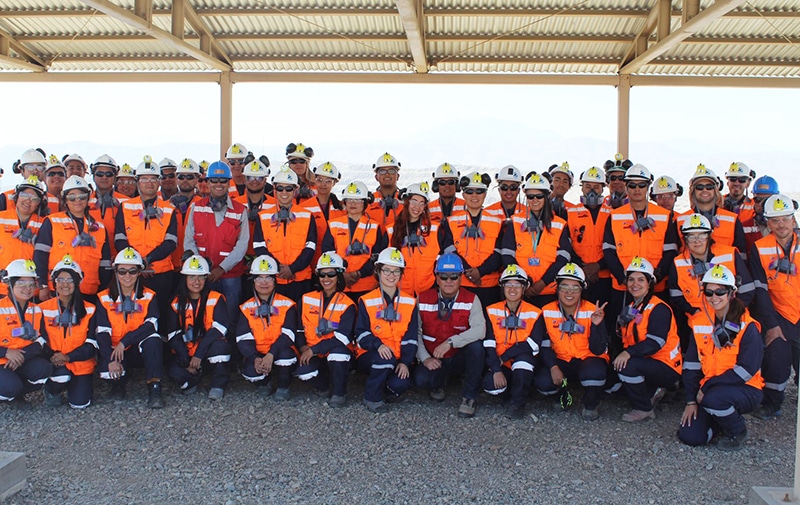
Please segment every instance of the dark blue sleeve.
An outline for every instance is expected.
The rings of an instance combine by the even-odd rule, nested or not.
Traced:
[[[624,283],[625,279],[625,266],[622,265],[616,251],[616,240],[613,233],[611,216],[606,223],[603,240],[603,257],[608,268],[616,280],[620,283]]]
[[[33,259],[37,270],[38,283],[41,285],[47,284],[49,277],[49,258],[52,245],[52,224],[50,218],[45,218],[36,236]],[[5,268],[4,264],[1,268]]]
[[[666,304],[660,304],[652,309],[646,330],[639,325],[638,329],[640,340],[639,342],[625,349],[631,357],[648,357],[659,351],[666,343],[667,336],[671,328],[672,320],[672,315],[670,310]]]
[[[764,330],[768,330],[778,326],[778,315],[775,309],[768,291],[768,286],[767,275],[763,268],[757,246],[755,244],[747,258],[750,265],[750,272],[752,275],[755,288],[755,296],[752,303]]]
[[[743,386],[760,370],[763,356],[763,343],[761,336],[754,323],[750,323],[742,335],[736,364],[732,369],[728,370],[717,376],[709,378],[705,383],[702,388],[704,392],[714,386],[722,385]]]
[[[355,327],[355,333],[358,344],[361,348],[370,351],[376,351],[382,345],[382,341],[373,335],[369,316],[362,300],[358,300],[358,304],[357,317]]]
[[[419,330],[419,315],[418,306],[415,305],[412,313],[411,320],[406,331],[401,340],[400,358],[400,362],[410,367],[415,359],[417,350]]]

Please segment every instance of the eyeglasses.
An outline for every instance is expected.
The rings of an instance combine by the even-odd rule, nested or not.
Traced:
[[[536,194],[526,193],[525,195],[528,200],[532,200],[535,199],[540,200],[545,198],[547,196],[544,194]]]
[[[113,178],[115,175],[113,171],[104,171],[100,172],[95,172],[92,177],[99,178]]]
[[[795,217],[791,216],[779,216],[775,217],[767,218],[768,221],[777,224],[788,224],[793,222]]]
[[[559,291],[565,293],[576,293],[581,291],[582,290],[581,286],[569,285],[559,285],[558,288]]]
[[[228,159],[228,164],[231,165],[243,165],[245,164],[243,159]]]
[[[228,183],[228,179],[224,178],[209,178],[207,179],[210,184],[226,184]]]
[[[278,186],[274,186],[274,191],[277,192],[292,192],[295,190],[295,186],[289,185],[285,186],[281,185],[276,185]]]
[[[608,176],[609,183],[610,182],[619,181],[623,181],[624,179],[624,175],[610,175],[612,176]]]
[[[288,161],[290,165],[301,164],[305,164],[307,160],[295,158]]]
[[[725,288],[719,288],[715,290],[707,289],[704,290],[704,295],[707,297],[717,296],[720,297],[727,295],[730,291],[729,289]]]
[[[118,179],[116,183],[118,186],[123,185],[135,185],[136,181],[132,179],[126,178],[120,178],[122,179]]]
[[[149,177],[138,177],[137,182],[145,184],[158,184],[159,179],[157,178],[159,177],[153,177],[147,176]]]
[[[39,196],[30,194],[28,193],[20,193],[17,195],[17,199],[26,200],[31,202],[32,203],[37,203],[41,201],[41,199]]]
[[[267,179],[266,178],[265,176],[246,176],[246,179],[249,183],[250,181],[257,182],[263,182]]]
[[[380,272],[380,273],[385,275],[389,277],[397,277],[401,275],[402,271],[401,269],[390,269],[382,268]]]
[[[317,272],[317,276],[320,278],[333,278],[337,277],[338,273],[334,271],[332,272]]]
[[[139,272],[139,268],[132,268],[126,269],[122,268],[118,268],[117,267],[116,272],[118,276],[137,275]]]
[[[53,281],[57,284],[74,284],[74,279],[72,278],[57,278]]]
[[[695,190],[701,191],[706,190],[712,191],[717,187],[715,184],[709,183],[707,184],[699,184],[695,186]]]
[[[197,176],[193,174],[179,174],[181,175],[177,175],[177,179],[180,180],[190,180],[188,181],[194,180],[198,177]]]
[[[481,195],[485,194],[487,190],[486,189],[478,188],[469,188],[464,190],[463,189],[463,193],[467,195],[472,195],[474,194]]]
[[[688,242],[700,242],[704,241],[708,239],[708,233],[688,233],[690,234],[685,234],[685,240]]]
[[[523,286],[523,284],[519,282],[515,281],[508,281],[504,283],[503,284],[503,288],[514,289],[521,289]]]
[[[728,177],[728,181],[743,184],[747,183],[749,179],[748,177]]]
[[[632,182],[628,182],[625,186],[629,189],[634,189],[638,188],[639,189],[643,189],[647,188],[650,184],[649,182],[642,182],[636,183]]]
[[[175,173],[169,173],[167,174],[161,174],[160,178],[163,180],[164,179],[173,179],[177,176],[176,175]]]
[[[417,207],[421,207],[425,205],[427,203],[423,200],[421,200],[409,199],[408,204],[410,206]]]
[[[443,186],[449,186],[457,184],[455,179],[439,179],[437,183],[438,185]]]
[[[36,171],[40,171],[40,172],[45,170],[45,165],[43,164],[26,164],[21,167],[24,169],[30,169]]]
[[[503,184],[499,186],[499,187],[501,191],[518,191],[520,186],[516,184],[512,185]]]
[[[36,285],[36,281],[32,280],[19,280],[13,285],[18,286],[24,288],[32,288]]]
[[[265,282],[272,281],[276,280],[274,275],[260,275],[255,277],[254,278],[254,282]]]
[[[377,174],[380,175],[385,175],[389,174],[390,175],[395,175],[399,173],[398,169],[390,168],[392,169],[381,169],[377,170]]]
[[[81,202],[88,201],[90,195],[83,193],[80,194],[71,194],[66,196],[66,201],[71,202],[79,201]]]
[[[46,174],[47,177],[65,177],[65,172],[55,171],[51,171]]]
[[[461,274],[459,273],[453,273],[449,274],[441,273],[437,275],[438,279],[442,281],[454,281],[458,280],[461,276]]]
[[[317,175],[315,178],[315,183],[318,185],[326,185],[335,183],[335,181],[333,178],[322,176]]]

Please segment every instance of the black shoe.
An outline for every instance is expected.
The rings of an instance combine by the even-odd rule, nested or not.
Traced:
[[[774,405],[763,404],[752,414],[757,418],[763,420],[769,420],[775,418],[780,417],[782,413],[780,406]]]
[[[112,400],[124,400],[126,397],[126,383],[119,380],[113,380],[111,388],[109,395]]]
[[[147,404],[149,408],[155,409],[164,408],[165,404],[162,394],[161,382],[153,382],[148,384],[148,402]]]
[[[33,409],[31,403],[27,402],[24,393],[14,398],[13,403],[18,410],[25,411],[29,411]]]
[[[515,404],[511,403],[506,409],[504,414],[506,418],[517,420],[524,418],[524,405],[520,404]]]
[[[724,436],[720,437],[717,446],[720,450],[727,451],[737,451],[741,449],[748,435],[747,431],[746,431],[738,435],[732,436]]]
[[[63,397],[61,393],[56,393],[50,392],[46,387],[43,388],[44,402],[48,407],[59,407],[63,402]]]

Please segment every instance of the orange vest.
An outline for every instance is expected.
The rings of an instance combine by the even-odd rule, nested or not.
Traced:
[[[82,346],[89,336],[89,324],[96,311],[94,304],[84,302],[86,314],[77,325],[65,328],[58,325],[58,318],[60,314],[58,304],[58,297],[54,296],[39,305],[44,319],[44,323],[48,337],[48,346],[55,352],[66,354]],[[74,375],[87,375],[93,373],[96,363],[96,359],[92,358],[88,360],[74,362],[70,361],[65,364],[66,368]]]
[[[461,237],[472,223],[471,215],[466,211],[454,212],[448,221],[457,253],[472,267],[478,267],[495,252],[496,241],[502,230],[504,218],[491,215],[483,209],[478,226],[483,232],[484,238],[473,238]],[[493,287],[498,285],[500,272],[492,272],[482,277],[481,287]],[[461,284],[466,287],[479,287],[464,277]]]
[[[663,250],[667,229],[670,223],[670,212],[648,201],[646,216],[652,218],[654,222],[653,226],[649,229],[634,233],[631,228],[635,221],[635,212],[629,203],[611,211],[611,225],[616,247],[616,252],[624,270],[636,255],[646,258],[656,269],[663,255]],[[613,288],[622,291],[626,290],[626,286],[617,282],[616,278],[612,277]],[[661,283],[656,288],[657,292]]]
[[[612,209],[607,205],[601,205],[596,221],[593,220],[591,212],[583,205],[567,207],[567,220],[572,246],[575,253],[584,263],[597,263],[603,259],[603,252],[602,248],[605,228]],[[602,269],[598,275],[602,278],[607,278],[611,276],[608,269]]]
[[[272,223],[271,219],[279,209],[278,206],[272,206],[267,210],[261,211],[259,215],[264,241],[269,252],[280,265],[291,265],[300,255],[306,247],[308,231],[311,225],[312,213],[300,206],[292,206],[291,211],[296,219],[287,223]],[[279,284],[287,284],[291,282],[311,279],[311,264],[296,273],[292,281],[279,278],[276,279]],[[318,236],[317,243],[317,248],[321,240]]]
[[[221,293],[214,291],[209,291],[205,306],[205,311],[202,323],[203,327],[206,331],[215,326],[214,315],[214,311],[217,304],[222,297]],[[191,304],[187,303],[185,310],[185,325],[181,330],[185,331],[191,326],[196,327],[194,320],[194,310]],[[190,356],[194,356],[199,343],[199,339],[194,341],[185,343]],[[178,299],[176,296],[172,301],[171,308],[178,316],[178,320],[180,325],[180,319]],[[217,329],[225,336],[225,329],[217,324]]]
[[[204,198],[193,204],[194,239],[198,250],[198,254],[210,260],[212,268],[220,265],[230,254],[235,247],[241,230],[243,215],[247,209],[240,202],[232,202],[232,208],[226,206],[225,214],[220,224],[216,225],[216,216],[209,203],[209,198]],[[244,262],[240,261],[231,269],[223,274],[222,278],[239,277],[244,274]]]
[[[696,276],[693,272],[693,265],[691,255],[687,249],[682,254],[673,259],[677,274],[678,284],[686,301],[693,307],[700,309],[702,306],[702,287],[701,278]],[[714,243],[711,248],[713,257],[710,263],[714,265],[720,264],[726,266],[732,273],[736,274],[735,258],[738,253],[735,247],[729,246],[725,246]]]
[[[774,235],[770,234],[756,242],[759,258],[767,278],[767,290],[775,310],[788,321],[795,323],[800,320],[800,279],[797,274],[781,273],[774,269],[770,269],[771,265],[777,264],[780,259],[785,257],[783,249],[778,243]],[[800,240],[796,234],[794,235],[790,260],[795,267],[800,273],[800,259],[797,255],[800,251]]]
[[[680,374],[682,370],[682,357],[680,349],[680,340],[677,331],[677,326],[670,307],[665,303],[654,296],[644,309],[640,323],[631,322],[622,328],[622,340],[624,348],[632,346],[644,340],[646,336],[649,318],[654,308],[659,305],[663,305],[669,309],[671,317],[671,322],[669,331],[666,337],[666,343],[662,348],[649,357],[662,362]],[[635,336],[633,329],[635,325],[637,329],[638,340]]]
[[[528,217],[527,208],[525,211],[514,215],[511,219],[516,241],[515,257],[516,263],[524,269],[532,281],[536,282],[541,279],[547,270],[556,261],[561,236],[567,223],[558,216],[553,216],[550,230],[543,229],[541,233],[537,232],[538,244],[534,242],[534,234],[529,231],[522,231],[522,227]],[[540,295],[548,295],[555,294],[556,283],[552,282],[541,291]]]
[[[47,202],[47,206],[50,211],[50,214],[58,213],[61,210],[60,205],[61,204],[60,199],[58,196],[47,193],[46,196]]]
[[[483,213],[489,215],[493,216],[505,221],[512,219],[507,216],[506,212],[502,205],[502,202],[496,202],[484,208]],[[517,213],[525,211],[527,208],[525,204],[516,201],[514,211],[512,216]],[[454,213],[455,215],[455,208]]]
[[[491,305],[486,308],[486,312],[488,316],[488,322],[491,326],[493,331],[495,342],[495,347],[498,357],[501,357],[509,348],[518,343],[526,341],[536,321],[542,314],[541,310],[528,302],[521,301],[520,306],[516,315],[520,320],[524,321],[525,327],[521,329],[515,329],[509,330],[502,327],[505,319],[507,315],[511,315],[507,310],[505,300]],[[510,367],[513,360],[510,360],[502,364],[507,367]]]
[[[114,258],[117,252],[114,246],[115,224],[116,216],[119,210],[119,205],[105,210],[105,215],[101,215],[101,211],[98,206],[98,198],[95,190],[90,196],[87,209],[90,215],[98,222],[102,222],[105,227],[108,236],[111,258]],[[126,195],[114,191],[111,196],[120,203],[129,199]]]
[[[146,220],[140,218],[140,214],[144,208],[141,198],[139,197],[121,203],[120,209],[124,216],[125,229],[124,231],[129,245],[141,254],[143,258],[164,242],[169,224],[175,209],[171,203],[156,197],[154,205],[164,213],[159,220],[154,218]],[[157,274],[173,271],[172,257],[168,257],[154,262],[150,266]],[[115,232],[120,233],[121,229]],[[148,226],[144,225],[149,222]]]
[[[177,228],[177,246],[170,256],[174,269],[178,271],[182,268],[182,263],[181,259],[184,252],[184,243],[186,226],[186,222],[189,212],[188,208],[198,199],[194,195],[187,205],[187,209],[185,213],[181,213],[177,206],[175,212]]]
[[[299,206],[306,208],[314,216],[317,233],[317,239],[318,245],[312,260],[312,265],[315,265],[322,254],[321,245],[324,238],[329,229],[328,220],[323,212],[317,197],[312,197],[302,202]],[[332,219],[344,215],[346,216],[346,211],[340,211],[330,207],[328,216]]]
[[[365,214],[361,216],[351,239],[349,228],[349,219],[347,215],[331,219],[328,225],[333,238],[336,252],[347,261],[346,272],[352,273],[360,270],[370,259],[371,255],[380,252],[374,250],[376,244],[379,227],[378,221]],[[371,275],[360,279],[350,287],[344,289],[348,292],[363,292],[373,290],[378,286],[378,281]],[[355,239],[369,247],[369,254],[362,254],[352,255],[347,253],[347,249]]]
[[[431,221],[441,221],[444,217],[442,211],[441,198],[429,202],[428,208]],[[456,212],[464,210],[464,200],[458,197],[454,197],[451,215]]]
[[[2,269],[16,259],[33,259],[34,247],[33,243],[24,242],[12,236],[20,229],[19,220],[15,209],[9,209],[0,212],[0,255],[0,264]],[[27,226],[31,231],[35,237],[41,226],[43,219],[37,214],[33,214],[29,219]],[[0,295],[8,295],[8,286],[4,283],[0,283]]]
[[[383,197],[380,191],[373,192],[374,202],[365,207],[365,213],[374,221],[386,228],[394,223],[396,216],[402,212],[403,206],[402,200],[398,199],[397,208],[390,210],[387,216],[385,210],[381,207],[380,202]],[[395,192],[395,197],[396,199],[397,192]]]
[[[317,335],[317,328],[322,318],[334,323],[339,323],[343,314],[351,307],[355,305],[349,296],[339,293],[335,294],[323,312],[322,305],[323,294],[321,290],[303,294],[302,301],[302,322],[306,343],[310,347],[315,345],[324,339],[330,338],[330,335]],[[341,341],[342,345],[346,346],[350,344],[350,335],[344,335],[347,341]],[[339,341],[339,336],[334,337]]]
[[[102,222],[96,222],[97,230],[90,231],[88,220],[84,218],[84,232],[88,232],[95,240],[95,246],[73,246],[72,242],[79,236],[74,220],[66,212],[62,212],[51,215],[46,218],[50,220],[52,228],[52,244],[49,254],[48,269],[51,273],[57,263],[61,261],[66,254],[70,254],[74,262],[80,266],[85,276],[80,284],[81,294],[96,295],[100,284],[99,272],[103,246],[107,238],[106,230]],[[50,289],[54,290],[54,284],[50,281]]]
[[[712,229],[711,236],[715,244],[729,246],[733,246],[736,224],[738,218],[737,214],[726,210],[722,208],[717,208],[715,218],[712,222]],[[677,226],[682,238],[682,232],[680,232],[682,226],[686,221],[695,211],[691,209],[677,216]]]
[[[598,356],[590,351],[589,340],[592,325],[591,316],[597,308],[594,304],[582,299],[575,316],[575,321],[584,327],[584,332],[571,334],[562,332],[559,327],[565,320],[557,301],[552,302],[544,306],[542,310],[547,332],[554,352],[558,359],[568,362],[576,358],[582,360],[591,357],[600,357],[608,363],[610,359],[607,351]]]
[[[257,311],[260,305],[255,298],[251,298],[240,306],[241,313],[247,320],[249,329],[253,336],[257,352],[265,356],[269,352],[271,347],[278,339],[282,332],[284,326],[287,313],[295,304],[292,300],[277,293],[274,293],[271,307],[277,308],[278,313],[270,316],[269,321],[257,315]],[[294,333],[296,329],[292,320],[292,326],[288,328]]]
[[[255,254],[253,243],[253,239],[256,220],[248,220],[250,235],[250,243],[246,255],[250,256],[254,256]],[[274,207],[275,202],[274,198],[265,194],[259,212]],[[234,198],[230,195],[234,201],[238,202],[244,205],[245,209],[245,212],[249,212],[249,201],[247,193],[240,195]]]
[[[404,291],[418,295],[434,286],[435,278],[434,271],[435,263],[440,252],[438,237],[439,222],[432,222],[428,236],[424,238],[427,245],[414,247],[408,246],[400,247],[406,266],[400,281],[399,288]],[[393,233],[393,225],[387,229],[390,244]]]
[[[719,349],[713,339],[714,325],[705,310],[690,316],[689,324],[693,331],[694,337],[703,374],[700,384],[701,388],[709,378],[718,376],[735,367],[740,351],[740,346],[744,332],[750,324],[755,324],[759,334],[762,328],[759,323],[753,319],[747,310],[742,319],[741,328],[731,343]],[[759,369],[746,384],[759,389],[764,388],[764,382]]]
[[[395,358],[399,360],[401,353],[401,342],[412,320],[414,309],[416,305],[416,299],[404,291],[399,291],[395,300],[395,310],[400,316],[399,321],[388,321],[378,318],[378,312],[385,308],[385,300],[381,289],[378,288],[364,295],[360,299],[364,304],[369,318],[371,331],[374,336],[391,349]]]
[[[12,332],[16,329],[21,327],[23,323],[20,319],[16,309],[10,297],[0,299],[0,346],[9,349],[22,349],[35,342],[37,342],[44,347],[45,341],[39,334],[39,330],[42,313],[39,307],[31,303],[29,303],[25,311],[24,320],[32,324],[35,334],[31,339],[12,336]],[[0,366],[4,365],[9,361],[5,356],[0,359]]]
[[[141,305],[142,310],[127,315],[127,320],[124,314],[117,313],[116,309],[117,305],[117,301],[112,299],[108,289],[98,293],[98,301],[105,308],[111,328],[111,341],[112,347],[116,346],[123,338],[126,334],[139,328],[145,323],[149,305],[155,297],[155,292],[145,287],[141,298],[137,298],[135,302]],[[157,321],[153,321],[157,325]]]

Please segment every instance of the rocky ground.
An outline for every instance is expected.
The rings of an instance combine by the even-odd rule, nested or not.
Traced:
[[[43,406],[39,392],[29,396],[34,408],[25,413],[7,405],[0,406],[3,450],[27,453],[28,487],[7,500],[7,504],[132,504],[385,503],[710,504],[745,503],[751,486],[791,486],[794,468],[797,391],[792,385],[782,417],[771,422],[749,419],[750,436],[743,450],[729,454],[713,448],[689,448],[679,443],[675,434],[682,410],[681,400],[659,404],[656,420],[633,426],[618,420],[628,407],[623,398],[604,397],[599,421],[592,423],[581,420],[579,403],[564,413],[556,404],[543,400],[531,401],[523,421],[505,419],[498,399],[481,396],[475,419],[458,419],[455,413],[461,396],[456,385],[448,389],[448,399],[434,404],[424,392],[412,391],[403,402],[383,414],[372,414],[359,404],[362,377],[352,376],[348,407],[332,410],[306,385],[293,383],[291,401],[280,403],[265,397],[241,380],[233,381],[223,401],[212,404],[203,394],[184,397],[171,385],[166,388],[166,409],[148,410],[141,376],[133,375],[126,402],[106,401],[108,388],[99,385],[95,404],[84,411]]]

